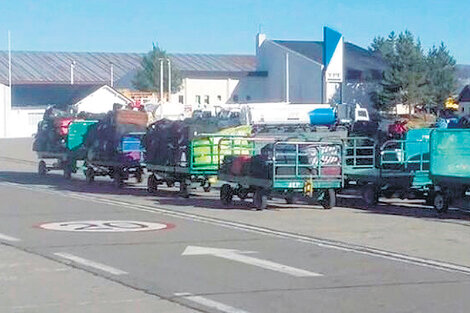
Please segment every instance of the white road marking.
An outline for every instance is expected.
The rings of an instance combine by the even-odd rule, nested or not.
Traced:
[[[236,308],[216,301],[200,296],[196,296],[189,293],[175,293],[174,295],[188,300],[199,304],[209,308],[215,309],[222,312],[227,313],[248,313],[247,311]]]
[[[282,273],[297,277],[313,277],[324,276],[321,274],[304,270],[282,264],[276,263],[271,261],[244,255],[243,253],[247,253],[242,251],[233,249],[226,249],[205,247],[193,246],[187,246],[182,254],[183,256],[206,255],[210,255],[242,263],[247,264]]]
[[[88,220],[86,221],[69,221],[46,223],[39,225],[40,228],[48,230],[83,232],[127,232],[150,231],[160,230],[168,228],[168,224],[127,220]]]
[[[0,233],[0,240],[15,242],[21,241],[21,239],[10,236]]]
[[[64,253],[59,252],[53,254],[55,255],[65,259],[85,266],[94,268],[115,275],[122,275],[129,274],[126,272],[101,263],[96,262],[76,256],[68,253]]]
[[[200,222],[232,229],[242,230],[248,232],[270,236],[278,238],[289,239],[326,248],[366,255],[409,264],[451,272],[457,272],[470,275],[470,267],[429,259],[416,257],[358,245],[337,241],[284,232],[237,222],[233,222],[189,213],[180,212],[160,207],[144,205],[140,205],[124,201],[108,199],[89,195],[81,195],[68,191],[58,191],[52,190],[39,186],[25,186],[20,184],[3,181],[2,184],[11,186],[30,191],[38,191],[85,201],[89,201],[102,204],[106,204],[123,208],[169,216],[197,222]]]

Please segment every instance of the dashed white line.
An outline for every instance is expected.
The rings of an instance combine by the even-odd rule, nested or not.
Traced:
[[[0,240],[15,242],[17,242],[21,241],[21,239],[10,236],[0,233]]]
[[[222,303],[200,296],[193,295],[189,293],[175,293],[174,295],[181,298],[197,303],[208,308],[214,309],[225,313],[248,313],[247,311],[230,306]]]
[[[58,253],[54,253],[54,255],[73,262],[78,264],[85,265],[83,266],[94,268],[115,275],[123,275],[128,274],[128,273],[119,269],[100,263],[86,259],[67,253],[57,252]]]

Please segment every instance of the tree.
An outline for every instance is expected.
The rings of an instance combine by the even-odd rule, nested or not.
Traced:
[[[141,64],[141,69],[136,74],[132,82],[135,88],[142,91],[160,92],[161,88],[160,83],[160,74],[161,72],[160,65],[163,58],[163,92],[168,92],[168,60],[169,58],[165,50],[160,49],[154,42],[152,50],[147,53],[143,58]],[[177,92],[180,88],[182,81],[181,75],[175,66],[172,63],[171,70],[171,89],[172,93]]]
[[[434,46],[429,50],[426,61],[428,72],[428,107],[436,109],[442,109],[446,100],[454,93],[457,85],[456,76],[456,71],[455,67],[456,63],[455,59],[451,56],[444,43],[441,43],[439,47]]]
[[[419,40],[415,40],[414,36],[408,31],[406,31],[396,36],[393,31],[386,39],[382,37],[376,37],[371,45],[370,50],[380,54],[386,64],[386,68],[383,72],[383,77],[377,90],[373,96],[373,99],[378,107],[387,109],[392,107],[399,103],[408,105],[410,114],[415,106],[424,103],[427,95],[427,76],[426,59],[424,55]]]

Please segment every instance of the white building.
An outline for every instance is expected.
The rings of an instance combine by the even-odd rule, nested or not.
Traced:
[[[4,138],[21,137],[28,137],[37,131],[38,122],[42,119],[45,110],[49,105],[53,105],[65,108],[70,106],[77,110],[77,112],[85,111],[93,113],[105,113],[112,109],[114,104],[117,103],[125,106],[132,101],[109,86],[103,85],[60,85],[50,84],[44,85],[40,84],[32,85],[13,85],[11,92],[12,100],[10,103],[10,87],[0,84],[0,107],[2,107],[0,118],[2,126],[0,130],[0,137]]]

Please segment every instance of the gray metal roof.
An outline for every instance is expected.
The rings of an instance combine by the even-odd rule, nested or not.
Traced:
[[[381,78],[381,71],[385,69],[385,65],[381,58],[369,51],[346,41],[344,48],[344,55],[346,70],[346,79],[364,79],[364,73],[371,78],[377,79]],[[316,62],[323,64],[323,41],[296,41],[274,40],[274,42],[299,53]]]
[[[79,84],[109,84],[111,63],[113,64],[114,78],[118,87],[131,87],[131,79],[140,65],[143,53],[104,53],[82,52],[77,53],[69,52],[50,52],[12,51],[12,80],[14,84],[49,83],[70,83],[70,65],[74,60],[74,83]],[[243,74],[256,70],[256,57],[249,55],[221,55],[199,54],[171,54],[171,58],[174,66],[185,74],[195,74],[199,72],[229,75],[234,74]],[[0,83],[8,83],[8,53],[0,50]]]

